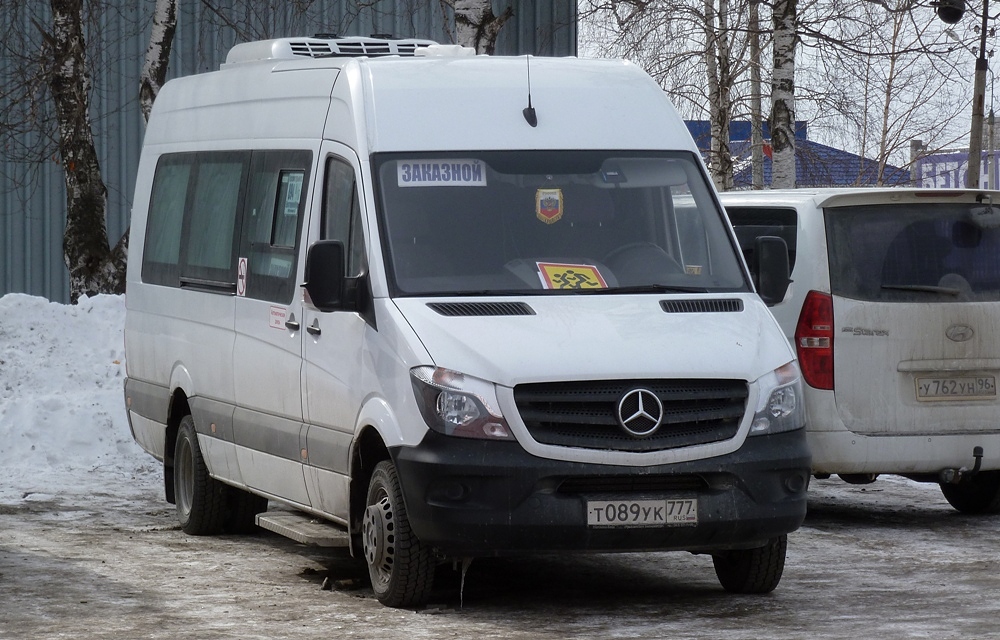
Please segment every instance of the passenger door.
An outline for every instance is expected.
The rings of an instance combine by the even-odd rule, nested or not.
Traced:
[[[305,449],[307,457],[306,481],[313,507],[346,521],[349,505],[350,448],[360,407],[365,395],[365,376],[363,372],[363,356],[367,332],[372,329],[360,313],[349,311],[322,312],[307,305],[303,310],[304,348],[304,390],[303,401],[308,428],[305,439]],[[322,199],[319,216],[313,215],[310,239],[341,241],[345,248],[347,277],[355,277],[366,271],[366,250],[359,163],[353,150],[328,142],[321,157],[324,164]]]
[[[237,445],[237,457],[244,481],[249,487],[306,505],[308,501],[302,469],[303,414],[301,401],[302,295],[298,287],[299,254],[313,155],[309,150],[267,150],[253,152],[244,214],[237,273],[236,334],[233,362],[237,406],[234,417],[234,438]]]

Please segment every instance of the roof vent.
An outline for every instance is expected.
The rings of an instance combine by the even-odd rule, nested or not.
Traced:
[[[304,58],[408,56],[414,56],[418,50],[438,44],[432,40],[412,39],[397,39],[369,37],[343,37],[332,35],[321,34],[317,37],[283,38],[244,43],[234,46],[229,52],[224,66],[241,63],[268,60],[286,60]]]

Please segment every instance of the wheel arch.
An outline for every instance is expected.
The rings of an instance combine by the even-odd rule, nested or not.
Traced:
[[[369,484],[376,465],[383,460],[392,460],[388,449],[381,435],[373,425],[367,425],[362,427],[355,441],[351,457],[351,475],[349,501],[350,530],[352,535],[352,551],[354,547],[353,537],[360,534],[362,521]]]
[[[165,433],[164,454],[163,458],[164,472],[164,487],[167,503],[176,504],[174,489],[174,454],[180,422],[185,416],[191,413],[188,397],[183,388],[177,388],[172,392],[168,408],[167,425]]]

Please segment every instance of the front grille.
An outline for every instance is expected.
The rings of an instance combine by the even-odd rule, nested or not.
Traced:
[[[746,382],[739,380],[619,380],[526,384],[515,386],[514,397],[519,413],[533,439],[542,444],[592,449],[646,452],[692,446],[727,440],[734,437],[745,412],[748,392]],[[627,392],[638,388],[646,389],[656,395],[663,407],[663,418],[657,430],[648,436],[637,437],[625,431],[617,419],[618,403]]]
[[[708,488],[708,484],[701,476],[691,475],[636,475],[634,476],[596,476],[574,477],[567,478],[558,485],[557,492],[571,494],[620,493],[658,493],[684,491],[699,491]]]

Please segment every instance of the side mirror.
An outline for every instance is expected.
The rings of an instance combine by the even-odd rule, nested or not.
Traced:
[[[318,309],[325,312],[337,310],[343,308],[344,300],[345,260],[343,244],[338,241],[327,240],[317,242],[310,247],[307,254],[305,269],[305,281],[302,285],[308,295],[309,301]]]
[[[758,293],[767,306],[774,306],[783,300],[791,282],[788,249],[785,240],[776,236],[758,236],[755,241],[754,255],[755,259],[754,272],[757,278]]]

